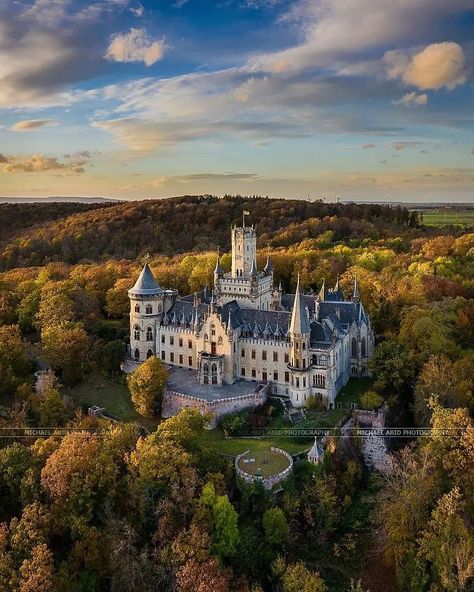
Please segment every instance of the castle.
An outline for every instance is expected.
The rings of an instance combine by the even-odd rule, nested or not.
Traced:
[[[345,300],[337,282],[333,289],[326,289],[324,282],[319,294],[303,294],[298,280],[295,294],[285,294],[274,285],[272,264],[269,256],[263,270],[257,270],[256,257],[257,234],[254,226],[245,226],[245,220],[241,227],[232,227],[232,269],[227,274],[223,271],[218,253],[214,274],[214,289],[182,297],[176,291],[160,288],[147,263],[135,284],[128,292],[131,304],[130,323],[130,357],[138,363],[154,355],[173,368],[171,373],[172,389],[180,401],[177,407],[186,405],[186,399],[200,402],[247,396],[248,406],[257,400],[248,397],[245,388],[257,392],[256,384],[266,387],[265,392],[288,399],[297,407],[303,406],[310,396],[314,396],[328,407],[332,407],[337,393],[350,377],[366,377],[374,342],[370,321],[361,301],[356,279],[351,300]]]

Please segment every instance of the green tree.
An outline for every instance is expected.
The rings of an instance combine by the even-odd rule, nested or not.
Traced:
[[[282,578],[283,592],[326,592],[327,588],[319,573],[308,570],[301,561],[293,565],[288,566]]]
[[[213,518],[213,548],[215,552],[220,558],[229,557],[235,554],[239,538],[239,533],[237,524],[238,516],[235,510],[226,495],[222,496],[217,496],[212,508]]]
[[[384,401],[383,397],[374,391],[369,390],[364,393],[360,398],[362,408],[368,410],[372,410],[379,409],[382,405]]]
[[[388,339],[376,346],[369,364],[369,366],[375,379],[377,387],[384,391],[400,393],[409,386],[414,379],[415,375],[415,367],[406,350],[400,343],[392,339]]]
[[[288,523],[282,508],[271,508],[266,510],[263,516],[262,523],[264,530],[266,539],[268,543],[278,545],[284,543],[288,537],[289,529]]]
[[[120,365],[123,360],[125,349],[124,344],[122,340],[115,340],[108,342],[104,345],[102,353],[102,366],[105,371],[110,374],[114,374],[120,372]]]
[[[146,417],[153,417],[161,407],[164,389],[168,374],[166,368],[158,358],[152,356],[127,377],[127,382],[131,395],[132,401],[138,413]]]
[[[463,592],[467,587],[474,577],[474,531],[466,526],[463,516],[465,516],[464,505],[459,489],[455,488],[439,500],[425,531],[420,545],[421,555],[430,561],[436,580],[446,592]]]

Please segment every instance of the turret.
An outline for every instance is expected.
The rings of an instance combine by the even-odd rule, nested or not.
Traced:
[[[157,331],[164,313],[165,299],[165,292],[158,284],[148,264],[146,262],[135,284],[128,292],[130,303],[130,354],[132,358],[138,361],[142,361],[151,356],[156,354],[156,349]]]

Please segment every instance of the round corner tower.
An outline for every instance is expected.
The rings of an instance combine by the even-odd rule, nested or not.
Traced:
[[[134,286],[127,292],[130,300],[130,356],[137,361],[143,361],[156,354],[157,348],[157,337],[158,331],[164,310],[164,305],[165,291],[159,286],[150,269],[147,262],[143,268],[141,273]]]

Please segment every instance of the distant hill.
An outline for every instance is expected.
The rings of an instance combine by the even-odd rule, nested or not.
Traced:
[[[275,244],[285,242],[283,235],[288,227],[294,226],[292,240],[303,240],[330,229],[336,240],[350,236],[378,236],[395,233],[416,223],[416,215],[403,208],[371,204],[343,204],[251,197],[227,196],[221,199],[213,196],[185,196],[158,200],[93,204],[52,203],[30,204],[0,204],[0,269],[23,266],[42,265],[50,261],[62,261],[74,263],[84,260],[98,260],[108,258],[124,258],[133,260],[147,251],[169,255],[196,250],[229,249],[229,224],[241,223],[243,209],[251,212],[247,223],[257,223],[261,247],[275,238]],[[319,218],[320,224],[304,225],[305,220]]]
[[[14,197],[0,196],[0,203],[12,203],[16,204],[39,203],[83,203],[87,204],[92,203],[118,203],[120,200],[112,198],[86,196],[80,197],[55,196],[39,197]]]

